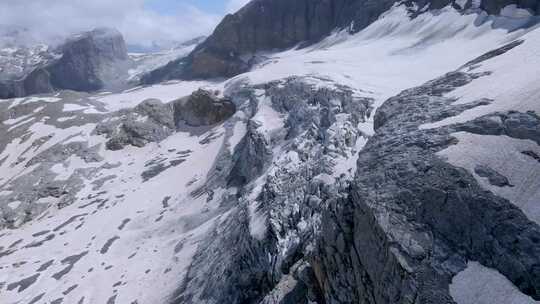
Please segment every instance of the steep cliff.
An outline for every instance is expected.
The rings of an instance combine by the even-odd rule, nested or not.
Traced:
[[[105,84],[114,81],[114,66],[128,59],[126,47],[123,37],[118,31],[111,29],[101,28],[74,37],[68,40],[61,48],[62,57],[57,61],[47,68],[51,75],[51,83],[55,88],[62,89],[68,89],[80,91],[94,91],[103,88]]]

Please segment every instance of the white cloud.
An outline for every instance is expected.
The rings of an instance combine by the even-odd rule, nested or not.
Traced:
[[[180,4],[180,8],[175,14],[161,15],[144,7],[145,0],[0,0],[0,24],[25,28],[36,37],[41,40],[48,41],[74,33],[104,26],[117,28],[123,33],[128,43],[148,46],[154,42],[175,41],[183,41],[197,36],[209,34],[222,16],[205,13],[192,6]]]
[[[251,1],[249,0],[229,0],[229,1],[226,6],[226,12],[229,13],[233,13],[237,11],[249,2]]]

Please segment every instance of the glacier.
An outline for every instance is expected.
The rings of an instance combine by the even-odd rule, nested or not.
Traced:
[[[61,92],[0,100],[0,302],[5,303],[360,303],[537,303],[540,299],[540,205],[540,70],[540,32],[534,23],[537,17],[511,6],[498,16],[478,10],[465,13],[450,6],[411,17],[410,7],[397,4],[357,34],[342,29],[309,46],[256,54],[259,59],[249,71],[227,79],[175,80],[113,92]],[[201,88],[233,102],[237,111],[229,118],[209,126],[163,125],[161,115],[171,115],[175,103]],[[107,148],[108,136],[98,130],[106,122],[143,142],[113,150]],[[125,128],[126,116],[143,126],[158,125],[151,135],[168,127],[164,137],[149,141],[145,129]],[[158,110],[140,110],[140,105],[156,101]],[[500,175],[508,180],[502,187],[491,182]],[[148,70],[145,66],[131,72],[133,78]],[[480,175],[479,167],[490,168]]]

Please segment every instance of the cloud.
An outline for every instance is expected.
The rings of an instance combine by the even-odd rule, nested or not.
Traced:
[[[249,0],[229,0],[229,1],[226,6],[226,13],[233,13],[237,11],[249,2],[251,1]]]
[[[164,15],[149,9],[145,5],[145,0],[6,0],[0,0],[0,24],[25,28],[36,39],[44,41],[58,40],[70,34],[104,26],[117,28],[123,33],[128,43],[144,46],[151,46],[154,42],[183,41],[197,36],[209,34],[220,20],[221,16],[204,12],[188,4],[178,4],[177,10]]]

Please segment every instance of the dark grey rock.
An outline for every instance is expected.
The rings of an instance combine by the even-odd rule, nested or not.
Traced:
[[[228,233],[222,233],[216,229],[205,239],[200,248],[206,248],[196,254],[188,272],[180,287],[172,297],[170,302],[177,304],[214,303],[254,303],[263,298],[265,294],[269,292],[274,284],[271,276],[272,262],[268,257],[268,253],[263,243],[253,239],[247,232],[249,228],[247,210],[238,209],[233,211],[233,216],[229,216],[220,229],[224,229]]]
[[[59,225],[52,230],[55,232],[56,232],[62,229],[72,223],[76,220],[80,218],[84,218],[84,217],[89,214],[86,213],[81,214],[75,215],[71,217],[67,220]]]
[[[172,129],[176,126],[175,125],[174,116],[170,105],[163,104],[161,101],[154,99],[149,99],[136,106],[134,110],[135,112],[141,114],[139,115],[147,116],[157,123],[165,126]]]
[[[17,288],[17,292],[19,292],[23,291],[29,287],[36,282],[40,275],[41,274],[37,273],[29,277],[23,279],[17,282],[11,283],[7,285],[7,290],[9,291],[13,290]]]
[[[29,303],[30,304],[34,304],[39,302],[43,297],[46,293],[42,293],[38,295],[32,299]]]
[[[106,144],[106,147],[111,150],[120,150],[129,145],[138,147],[142,147],[151,142],[160,142],[169,136],[176,130],[173,113],[172,105],[164,104],[160,100],[150,99],[143,102],[131,110],[123,110],[114,114],[110,120],[101,123],[96,126],[95,132],[99,135],[105,134],[109,139]]]
[[[100,28],[86,33],[81,34],[68,40],[62,47],[62,58],[48,68],[51,75],[51,83],[55,88],[68,89],[79,91],[95,91],[104,87],[103,71],[108,65],[112,65],[117,61],[127,60],[127,50],[122,35],[117,31],[113,29]]]
[[[120,237],[116,236],[115,236],[106,241],[106,242],[103,246],[100,251],[101,254],[106,254],[112,245],[116,240],[120,239]]]
[[[520,45],[525,41],[523,40],[517,40],[507,44],[500,48],[489,52],[471,61],[464,65],[464,67],[468,67],[472,68],[476,65],[483,62],[498,56],[502,55]]]
[[[530,157],[539,162],[540,162],[540,155],[539,155],[533,151],[528,150],[526,151],[522,151],[521,153]]]
[[[54,262],[54,260],[51,260],[41,265],[37,270],[37,272],[42,272],[48,269]]]
[[[114,295],[112,296],[107,300],[107,304],[115,304],[116,302],[117,295]]]
[[[540,299],[540,273],[537,268],[540,250],[540,227],[529,219],[513,204],[481,188],[473,176],[463,169],[454,167],[438,157],[436,153],[455,143],[456,139],[451,136],[453,132],[469,130],[483,134],[511,134],[519,138],[535,138],[535,119],[525,113],[493,114],[468,123],[427,130],[418,129],[420,125],[439,120],[441,111],[456,115],[470,108],[483,104],[482,100],[463,105],[453,105],[453,99],[444,97],[445,93],[470,82],[482,75],[455,72],[402,93],[388,100],[380,107],[375,116],[376,134],[359,154],[357,173],[349,191],[349,196],[331,202],[322,219],[322,232],[318,253],[313,255],[311,264],[323,289],[327,303],[454,303],[448,292],[448,285],[454,275],[466,267],[467,260],[477,261],[502,273],[524,293],[536,299]],[[490,170],[480,170],[496,184],[507,184],[505,178]]]
[[[512,186],[507,178],[491,168],[490,168],[486,166],[479,165],[474,168],[475,173],[479,175],[480,177],[487,178],[490,184],[499,187],[503,187],[507,186],[514,187]]]
[[[51,304],[62,304],[63,300],[63,298],[58,298],[52,301],[51,300]]]
[[[10,98],[21,97],[29,95],[54,92],[54,89],[50,82],[50,72],[43,68],[36,68],[21,80],[17,79],[13,80],[8,80],[0,81],[0,99],[5,99]]]
[[[67,295],[77,288],[78,286],[78,284],[74,284],[76,285],[73,285],[69,287],[64,291],[62,293],[63,295]]]
[[[88,254],[88,250],[75,255],[69,256],[61,260],[62,265],[67,265],[65,268],[58,272],[52,275],[52,279],[53,278],[58,281],[59,280],[64,276],[71,271],[75,264],[81,259]]]
[[[123,230],[123,228],[132,220],[129,218],[125,219],[124,219],[118,227],[118,230]]]
[[[228,99],[220,99],[211,92],[200,89],[190,96],[173,102],[174,112],[174,119],[177,126],[181,125],[183,121],[190,126],[196,127],[213,125],[224,121],[232,116],[236,111],[236,107],[234,103]]]
[[[460,130],[477,134],[490,135],[504,135],[519,139],[528,139],[540,144],[540,118],[535,112],[528,112],[524,113],[520,112],[509,112],[507,113],[495,113],[486,115],[460,125],[456,127]]]
[[[18,94],[14,96],[32,95],[36,94],[49,93],[55,91],[50,81],[51,76],[49,71],[44,68],[38,68],[33,71],[23,80],[24,95]]]
[[[234,165],[228,177],[228,184],[231,186],[241,186],[261,175],[272,157],[271,145],[263,134],[257,131],[258,127],[254,121],[249,121],[247,127],[248,129],[247,134],[241,141],[237,147],[233,158]]]

